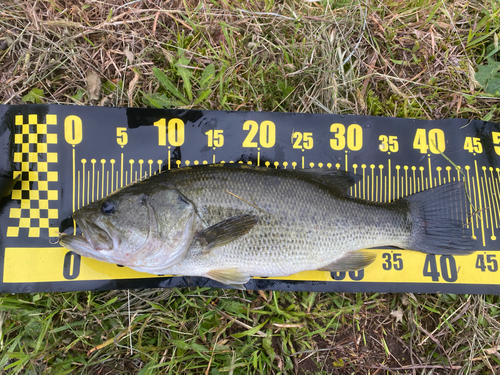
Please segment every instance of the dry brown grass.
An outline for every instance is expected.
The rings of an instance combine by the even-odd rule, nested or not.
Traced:
[[[485,47],[494,40],[495,14],[488,6],[457,1],[445,4],[426,1],[368,2],[334,8],[334,3],[287,2],[283,4],[268,2],[215,3],[208,1],[142,1],[125,4],[121,1],[76,1],[47,0],[9,2],[0,12],[0,35],[9,45],[0,56],[1,102],[7,104],[21,103],[23,95],[35,87],[44,90],[43,102],[90,104],[89,95],[82,96],[89,70],[97,72],[103,81],[123,85],[110,92],[111,83],[93,104],[120,106],[143,105],[141,92],[149,93],[158,90],[158,84],[152,75],[153,65],[170,72],[179,54],[185,54],[194,73],[213,63],[221,75],[218,89],[201,106],[212,109],[271,110],[372,114],[426,118],[463,117],[498,118],[498,99],[481,96],[481,90],[474,78],[474,67],[483,60]],[[470,47],[473,42],[489,33],[490,37]],[[171,79],[180,83],[180,79],[174,75]],[[276,80],[283,82],[276,90]]]

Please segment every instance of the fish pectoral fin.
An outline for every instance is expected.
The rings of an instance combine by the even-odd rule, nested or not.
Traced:
[[[246,290],[243,284],[247,283],[250,279],[250,275],[239,271],[235,268],[230,268],[228,269],[220,269],[209,271],[206,275],[206,277],[241,290]]]
[[[376,254],[362,250],[349,253],[343,257],[331,263],[326,266],[317,270],[324,271],[334,272],[349,271],[353,271],[358,270],[364,268],[374,262],[376,258]]]
[[[207,228],[201,232],[197,234],[196,238],[204,248],[204,252],[210,251],[213,248],[223,246],[245,235],[258,223],[259,219],[256,215],[250,214],[246,214],[238,216],[232,217]]]

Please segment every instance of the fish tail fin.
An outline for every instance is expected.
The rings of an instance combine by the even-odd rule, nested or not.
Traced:
[[[471,237],[470,229],[466,225],[470,217],[468,201],[463,182],[452,182],[403,198],[410,203],[412,227],[409,249],[431,254],[448,255],[465,255],[473,253],[474,241]]]

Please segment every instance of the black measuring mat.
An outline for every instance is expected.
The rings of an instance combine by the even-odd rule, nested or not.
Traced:
[[[56,243],[60,230],[72,231],[71,213],[78,208],[139,179],[170,169],[193,165],[220,163],[243,163],[272,168],[298,169],[317,168],[346,170],[364,177],[350,189],[351,196],[379,202],[391,201],[453,181],[463,182],[468,192],[462,203],[448,208],[459,221],[465,222],[473,240],[475,253],[463,256],[427,254],[391,248],[368,250],[377,254],[376,261],[365,269],[353,272],[309,271],[286,277],[253,279],[246,285],[250,289],[369,292],[431,292],[500,294],[499,250],[500,192],[500,124],[466,119],[420,120],[367,116],[253,112],[202,111],[198,110],[118,108],[46,105],[0,106],[0,111],[0,175],[6,190],[0,197],[0,292],[66,291],[127,288],[189,286],[224,287],[217,282],[199,277],[175,277],[150,275],[76,255]],[[14,187],[8,182],[17,178]]]

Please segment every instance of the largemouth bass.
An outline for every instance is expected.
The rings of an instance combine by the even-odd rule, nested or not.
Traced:
[[[267,277],[288,275],[307,270],[346,271],[364,268],[374,261],[375,255],[362,249],[383,246],[392,246],[434,254],[469,254],[473,243],[461,220],[451,208],[464,206],[463,183],[457,182],[439,186],[390,203],[378,203],[349,196],[348,189],[359,181],[360,177],[343,171],[331,170],[283,170],[234,164],[186,167],[169,171],[119,190],[76,211],[73,217],[83,232],[82,236],[61,235],[59,241],[65,247],[81,255],[126,266],[146,273],[207,277],[228,285],[240,288],[253,276]]]

